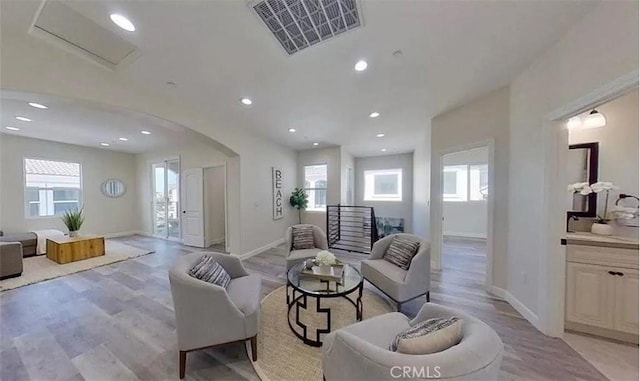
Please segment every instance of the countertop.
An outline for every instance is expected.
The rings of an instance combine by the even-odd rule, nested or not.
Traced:
[[[572,233],[566,233],[566,238],[562,240],[562,245],[580,245],[595,246],[639,250],[639,242],[637,238],[614,236],[604,236],[586,232],[574,232]]]

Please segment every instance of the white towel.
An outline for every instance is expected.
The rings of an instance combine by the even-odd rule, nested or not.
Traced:
[[[56,237],[64,237],[65,234],[61,231],[53,229],[47,230],[41,230],[33,231],[32,233],[36,234],[37,239],[37,243],[36,254],[40,255],[46,253],[46,239]]]

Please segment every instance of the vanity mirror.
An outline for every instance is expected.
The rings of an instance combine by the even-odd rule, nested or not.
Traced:
[[[113,198],[117,198],[123,196],[126,191],[126,186],[122,180],[116,179],[108,179],[102,183],[101,188],[102,193],[107,197]]]
[[[587,143],[570,145],[567,161],[568,175],[569,176],[568,183],[572,184],[582,182],[586,182],[592,184],[598,181],[598,165],[599,143],[596,142],[592,143]],[[597,205],[597,194],[582,195],[574,192],[573,197],[571,210],[567,211],[568,217],[574,216],[577,217],[596,217]]]

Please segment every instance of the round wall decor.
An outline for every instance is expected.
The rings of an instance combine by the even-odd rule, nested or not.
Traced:
[[[117,198],[123,196],[126,192],[126,186],[122,180],[116,179],[108,179],[102,183],[101,188],[102,193],[107,197],[113,198]]]

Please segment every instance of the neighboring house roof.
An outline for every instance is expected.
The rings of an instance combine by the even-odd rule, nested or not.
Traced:
[[[32,159],[25,159],[25,170],[27,174],[55,175],[62,176],[80,176],[80,165],[77,163],[62,162],[56,161]]]

